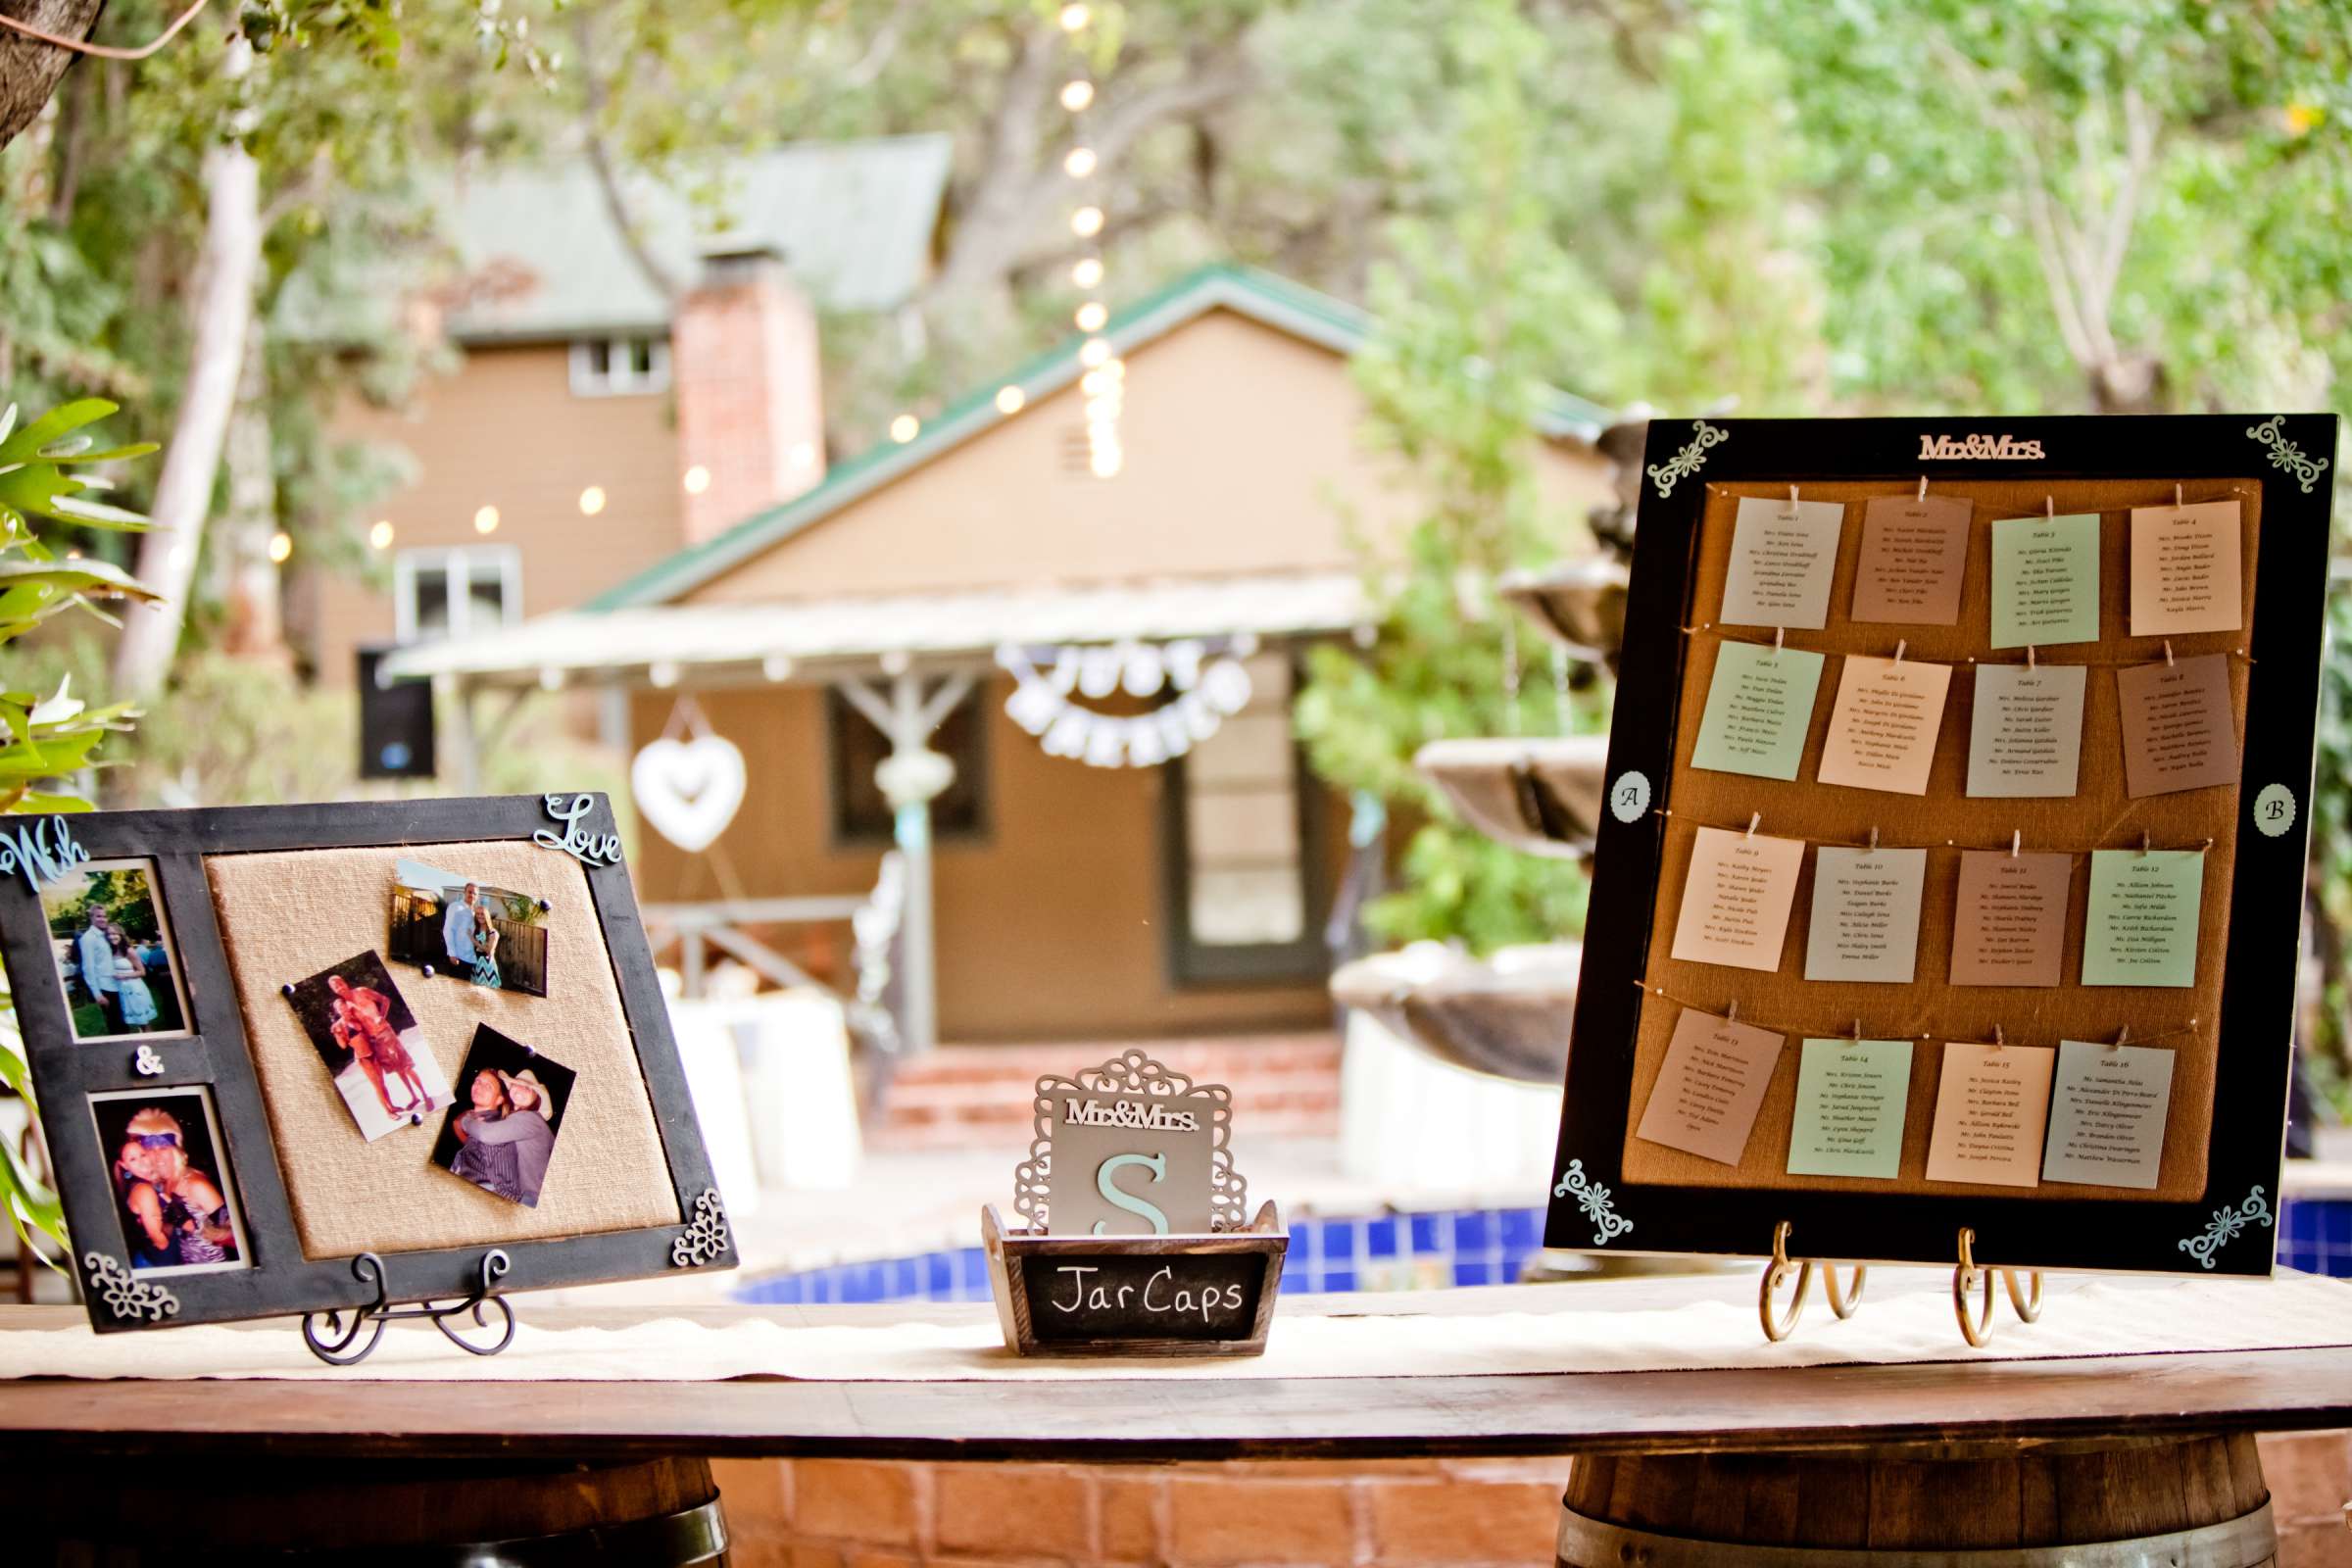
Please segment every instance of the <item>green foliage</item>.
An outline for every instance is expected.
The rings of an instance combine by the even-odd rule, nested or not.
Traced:
[[[1462,161],[1455,174],[1467,198],[1448,220],[1403,221],[1395,235],[1400,262],[1376,275],[1373,292],[1380,328],[1354,364],[1373,441],[1388,453],[1424,510],[1404,539],[1400,572],[1395,541],[1364,536],[1368,587],[1380,612],[1370,647],[1315,649],[1296,718],[1316,772],[1339,787],[1373,793],[1415,824],[1401,861],[1405,885],[1367,910],[1369,925],[1387,938],[1458,937],[1480,950],[1580,930],[1585,878],[1573,865],[1505,851],[1463,824],[1410,762],[1419,746],[1442,737],[1538,731],[1594,720],[1591,704],[1557,702],[1540,647],[1494,592],[1500,571],[1553,556],[1576,530],[1544,512],[1532,466],[1536,415],[1572,345],[1581,285],[1545,236],[1543,210],[1525,175],[1541,136],[1526,85],[1546,67],[1541,39],[1502,0],[1483,0],[1451,17],[1432,44],[1453,86],[1448,141]],[[1535,667],[1513,694],[1506,667],[1524,656]]]
[[[144,516],[92,497],[108,486],[91,466],[143,457],[158,450],[151,442],[102,448],[85,430],[118,410],[105,399],[74,400],[20,426],[15,404],[0,409],[0,644],[6,644],[66,610],[79,606],[108,620],[91,600],[152,598],[150,591],[113,566],[61,554],[35,527],[35,519],[118,531],[139,531],[148,525]],[[36,690],[0,690],[0,813],[86,811],[88,804],[62,784],[100,762],[94,754],[108,733],[127,730],[134,713],[124,706],[91,708],[71,695],[71,681],[62,677],[46,699]],[[0,1139],[0,1205],[12,1232],[31,1246],[36,1236],[65,1243],[62,1206],[5,1139]],[[32,1108],[31,1086],[10,993],[0,977],[0,1080]],[[90,897],[121,874],[96,873]],[[19,684],[21,668],[0,685]]]

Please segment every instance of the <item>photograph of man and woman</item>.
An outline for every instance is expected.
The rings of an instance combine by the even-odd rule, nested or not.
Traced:
[[[376,952],[370,950],[292,985],[286,995],[359,1129],[369,1142],[403,1126],[422,1124],[426,1116],[449,1107],[454,1097],[441,1064],[423,1041],[421,1028]]]
[[[546,949],[547,930],[539,901],[533,897],[406,859],[396,860],[389,956],[395,960],[429,967],[434,974],[454,977],[486,987],[547,997]]]
[[[433,1163],[501,1198],[532,1207],[538,1201],[577,1074],[483,1024],[477,1030],[458,1077],[460,1101],[448,1117],[432,1153]]]
[[[191,1087],[174,1089],[137,1089],[93,1093],[90,1098],[101,1148],[108,1152],[123,1244],[134,1274],[168,1274],[239,1269],[249,1266],[249,1255],[207,1089]]]
[[[177,981],[169,931],[153,890],[149,861],[108,860],[82,863],[43,887],[40,896],[76,1041],[186,1034],[186,1009]]]

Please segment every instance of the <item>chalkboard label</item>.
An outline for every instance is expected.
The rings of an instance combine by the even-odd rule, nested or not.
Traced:
[[[1236,1340],[1251,1338],[1268,1260],[1263,1252],[1199,1254],[1103,1252],[1075,1254],[1058,1250],[1051,1255],[1028,1255],[1021,1259],[1032,1332],[1039,1342],[1116,1339]]]

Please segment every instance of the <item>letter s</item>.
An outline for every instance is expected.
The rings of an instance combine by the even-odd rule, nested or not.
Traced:
[[[1168,1235],[1171,1229],[1165,1212],[1146,1200],[1124,1191],[1114,1183],[1116,1171],[1128,1165],[1144,1166],[1150,1170],[1154,1184],[1164,1179],[1166,1167],[1165,1154],[1121,1153],[1107,1158],[1099,1167],[1096,1186],[1102,1198],[1114,1206],[1149,1220],[1153,1235]],[[1105,1234],[1108,1221],[1099,1218],[1092,1227],[1092,1235]]]

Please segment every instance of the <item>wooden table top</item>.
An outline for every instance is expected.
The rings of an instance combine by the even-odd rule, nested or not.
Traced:
[[[289,1455],[613,1459],[674,1454],[1121,1461],[1541,1454],[1592,1451],[1792,1450],[1886,1444],[2044,1444],[2126,1433],[2293,1430],[2352,1425],[2352,1347],[2060,1359],[1499,1376],[1169,1380],[1145,1377],[1045,1383],[749,1380],[686,1383],[297,1380],[132,1381],[25,1380],[0,1386],[0,1456],[42,1458],[201,1448]],[[986,1305],[658,1309],[720,1325],[749,1314],[805,1324],[968,1323],[993,1311]],[[646,1309],[525,1306],[527,1319],[546,1328],[619,1326]],[[81,1320],[78,1308],[0,1307],[0,1328],[52,1328]],[[1414,1310],[1476,1310],[1484,1291],[1414,1298]],[[1285,1307],[1357,1311],[1402,1308],[1357,1297],[1288,1302]]]

